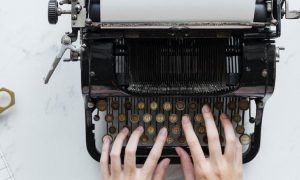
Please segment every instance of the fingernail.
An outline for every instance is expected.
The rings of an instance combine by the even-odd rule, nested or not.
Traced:
[[[165,127],[161,129],[159,133],[161,136],[167,136],[167,129]]]
[[[180,155],[181,157],[181,153],[180,148],[176,147],[175,150],[179,157]]]
[[[163,166],[165,168],[169,165],[170,161],[170,159],[166,159],[165,161],[164,159]]]
[[[128,133],[128,131],[129,131],[127,127],[124,127],[122,130],[123,133]]]
[[[224,113],[222,113],[220,117],[223,118],[228,118],[228,116]]]
[[[137,129],[137,131],[141,132],[145,131],[144,130],[143,126],[139,126]]]
[[[202,109],[204,113],[209,113],[211,111],[209,106],[208,105],[204,105]]]
[[[183,124],[187,124],[191,122],[190,121],[189,116],[185,116],[187,115],[183,116],[182,121]]]

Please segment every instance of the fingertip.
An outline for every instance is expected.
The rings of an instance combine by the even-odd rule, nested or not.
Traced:
[[[221,120],[226,119],[228,119],[229,118],[227,114],[223,113],[220,115]]]
[[[162,164],[163,168],[167,168],[168,167],[170,163],[170,159],[168,158],[162,160]]]
[[[205,113],[210,113],[211,111],[210,107],[206,104],[202,107],[202,111]]]
[[[190,117],[186,115],[185,114],[182,118],[182,124],[185,125],[190,123]]]
[[[179,157],[181,156],[181,148],[180,147],[176,147],[175,150]]]

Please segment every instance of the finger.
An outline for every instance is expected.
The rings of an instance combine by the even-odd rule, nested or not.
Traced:
[[[101,154],[102,152],[100,160],[100,168],[102,173],[101,173],[103,177],[103,179],[108,179],[110,177],[109,164],[109,155],[110,145],[112,141],[111,137],[109,136],[105,136],[103,140],[103,144]]]
[[[219,134],[212,114],[210,109],[209,106],[205,105],[204,105],[202,109],[203,117],[204,117],[207,134],[208,139],[209,153],[211,159],[216,162],[222,157],[222,152],[219,138]]]
[[[184,133],[185,134],[187,143],[191,152],[192,157],[195,164],[201,166],[205,160],[205,156],[201,147],[198,138],[195,133],[192,125],[190,120],[188,116],[183,116],[182,121],[182,125]]]
[[[152,175],[157,165],[157,163],[160,157],[161,157],[161,152],[162,154],[163,147],[166,141],[167,135],[168,133],[166,128],[165,127],[160,130],[155,142],[145,163],[143,169],[144,172],[149,175]]]
[[[112,147],[111,154],[110,152],[111,162],[111,172],[112,176],[116,176],[121,174],[121,160],[120,156],[124,140],[125,140],[127,136],[129,131],[128,128],[123,128],[116,138]]]
[[[237,145],[235,133],[232,125],[227,115],[222,113],[220,117],[222,125],[224,130],[226,142],[225,153],[224,152],[225,156],[229,162],[233,162],[234,158],[235,160],[236,148]]]
[[[155,180],[163,180],[166,173],[168,167],[170,163],[170,159],[166,158],[168,159],[163,159],[157,166],[155,170],[155,171],[154,175],[152,179]]]
[[[235,153],[236,157],[237,158],[235,158],[238,165],[242,165],[243,161],[243,153],[242,146],[239,140],[239,138],[236,138],[236,155]]]
[[[186,151],[180,147],[176,147],[175,149],[177,153],[180,158],[182,170],[183,170],[184,178],[186,180],[194,180],[195,178],[194,167],[193,165],[190,157]]]
[[[141,126],[140,126],[132,133],[128,142],[125,150],[124,167],[124,172],[125,174],[130,176],[130,175],[134,174],[134,173],[136,169],[136,152],[139,140],[144,131],[143,127]]]

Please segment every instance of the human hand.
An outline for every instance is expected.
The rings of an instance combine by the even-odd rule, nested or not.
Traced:
[[[213,116],[209,107],[206,104],[202,109],[203,116],[205,120],[205,124],[208,138],[209,156],[207,159],[204,154],[189,118],[190,117],[184,116],[182,119],[182,125],[191,154],[193,160],[193,164],[191,159],[187,152],[183,149],[179,147],[176,147],[176,151],[179,156],[181,160],[181,164],[184,174],[185,180],[203,180],[242,180],[242,146],[239,141],[236,137],[231,123],[227,115],[222,114],[220,118],[225,133],[226,145],[224,154],[222,154],[220,143],[219,136],[214,120]]]
[[[120,156],[122,148],[123,143],[127,136],[129,132],[128,128],[123,128],[116,138],[110,152],[110,147],[112,140],[110,136],[105,136],[103,141],[102,154],[100,161],[100,165],[102,174],[102,180],[153,180],[161,180],[163,179],[170,162],[170,159],[164,159],[158,164],[157,164],[162,152],[163,147],[166,141],[167,135],[167,128],[162,128],[159,133],[157,137],[154,145],[145,163],[142,168],[136,168],[136,152],[139,140],[144,130],[142,126],[141,126],[132,132],[125,150],[124,165],[122,168],[121,162],[121,158]],[[109,157],[111,161],[110,168],[109,165]]]

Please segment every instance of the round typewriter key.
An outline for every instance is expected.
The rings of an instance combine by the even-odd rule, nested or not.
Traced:
[[[106,111],[107,107],[107,102],[104,100],[99,100],[96,105],[96,106],[99,110],[100,111]]]
[[[149,140],[149,139],[146,135],[142,135],[140,139],[142,144],[147,144]]]
[[[100,120],[100,116],[99,115],[95,115],[93,119],[96,121],[99,121]]]
[[[204,118],[202,114],[196,114],[194,118],[195,122],[199,123],[203,123],[204,122]]]
[[[172,104],[169,102],[165,102],[163,105],[163,109],[166,111],[170,111],[172,108]]]
[[[118,118],[119,122],[125,122],[126,120],[126,115],[124,114],[119,114]]]
[[[183,101],[180,101],[176,102],[176,109],[180,111],[184,110],[185,108],[185,103]]]
[[[235,114],[233,118],[233,121],[237,123],[239,123],[241,120],[241,116],[239,114]]]
[[[195,102],[190,102],[189,105],[189,109],[195,111],[193,110],[197,110],[197,103]]]
[[[255,123],[255,118],[251,117],[250,119],[249,117],[249,121],[251,124]]]
[[[107,114],[105,117],[105,121],[109,123],[113,122],[114,117],[113,116],[112,114]]]
[[[155,127],[151,125],[152,126],[148,126],[147,128],[147,132],[150,134],[154,134],[155,130]]]
[[[144,110],[145,106],[145,103],[141,101],[139,102],[138,102],[137,106],[139,110]]]
[[[172,144],[174,142],[174,138],[170,136],[168,136],[166,142],[166,144]]]
[[[178,139],[178,142],[181,144],[185,144],[186,142],[186,138],[184,136],[180,136]]]
[[[154,111],[157,110],[158,106],[158,104],[157,103],[153,101],[153,102],[150,103],[150,109]]]
[[[208,144],[208,138],[206,134],[204,137],[203,135],[203,139],[202,139],[205,144]]]
[[[220,101],[215,103],[215,108],[218,110],[222,110],[223,108],[223,102]]]
[[[174,135],[176,135],[180,134],[181,130],[180,126],[176,125],[173,127],[172,126],[172,130],[171,130]]]
[[[251,136],[247,134],[242,134],[244,135],[241,135],[239,139],[242,145],[246,145],[250,144],[251,140]]]
[[[135,114],[132,114],[130,119],[132,123],[138,123],[139,121],[139,115]]]
[[[178,117],[177,114],[171,114],[169,117],[169,121],[172,123],[176,123],[178,121]]]
[[[116,127],[112,126],[110,127],[109,128],[109,133],[111,134],[115,134],[117,130]]]
[[[250,105],[250,102],[248,100],[244,99],[239,102],[239,107],[241,110],[245,110],[249,109]]]
[[[111,106],[113,110],[118,110],[119,108],[119,103],[116,101],[112,101]]]
[[[236,132],[239,134],[244,134],[245,130],[245,128],[243,126],[239,125],[236,127]]]
[[[128,101],[124,103],[124,106],[126,110],[131,110],[132,106],[131,102]]]
[[[159,123],[163,123],[165,120],[165,115],[161,113],[160,113],[156,115],[156,121]]]
[[[149,123],[152,119],[152,115],[147,113],[143,115],[143,120],[145,123]]]
[[[205,134],[206,132],[206,128],[204,126],[200,126],[198,129],[198,133],[201,134]]]
[[[233,110],[237,109],[236,108],[236,102],[232,101],[231,100],[228,104],[228,109]]]

